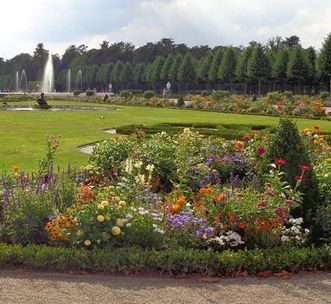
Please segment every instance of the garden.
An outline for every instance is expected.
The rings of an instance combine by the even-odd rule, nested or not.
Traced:
[[[123,272],[158,271],[172,273],[193,273],[223,275],[233,275],[242,273],[257,274],[264,271],[289,271],[331,269],[331,191],[330,135],[318,124],[301,128],[288,118],[281,118],[273,128],[265,127],[256,128],[240,126],[233,137],[207,131],[213,129],[211,125],[178,124],[175,132],[170,128],[146,128],[136,125],[122,128],[125,135],[107,138],[96,145],[86,164],[80,168],[69,167],[65,169],[54,166],[55,155],[61,150],[62,138],[58,136],[49,136],[46,151],[34,173],[30,173],[18,164],[3,174],[0,187],[0,265],[66,271],[71,270]]]

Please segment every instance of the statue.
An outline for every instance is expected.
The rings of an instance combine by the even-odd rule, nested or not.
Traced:
[[[38,106],[39,108],[44,109],[48,109],[51,107],[50,104],[49,106],[45,97],[45,94],[42,92],[37,100]]]

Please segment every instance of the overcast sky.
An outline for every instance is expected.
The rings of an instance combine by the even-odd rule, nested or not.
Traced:
[[[104,40],[112,42],[124,41],[134,43],[137,47],[148,42],[155,42],[163,37],[172,38],[179,43],[183,42],[189,45],[245,45],[250,41],[266,42],[269,38],[278,35],[284,37],[292,35],[300,36],[304,48],[311,45],[319,49],[324,38],[331,30],[331,0],[1,0],[0,31],[0,57],[8,59],[22,52],[32,53],[37,43],[43,42],[46,49],[50,50],[54,54],[58,52],[61,56],[69,44],[86,44],[90,49],[96,47]]]

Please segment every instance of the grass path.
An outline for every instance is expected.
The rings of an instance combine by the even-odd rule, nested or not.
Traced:
[[[151,125],[163,122],[202,123],[237,124],[247,124],[276,126],[279,118],[273,117],[233,114],[162,108],[123,106],[116,106],[119,110],[78,112],[23,111],[19,112],[0,111],[0,169],[11,170],[12,166],[19,165],[27,171],[36,169],[46,146],[46,135],[61,135],[60,148],[56,163],[63,167],[70,163],[77,166],[85,164],[88,157],[76,150],[79,145],[102,140],[113,136],[103,132],[104,129],[131,124],[140,124]],[[314,120],[296,119],[299,128],[311,127],[313,124],[317,124],[325,131],[331,132],[331,122],[324,120]],[[91,104],[71,102],[59,102],[55,101],[50,104],[96,106],[96,104]],[[19,102],[19,105],[32,104],[36,102]]]

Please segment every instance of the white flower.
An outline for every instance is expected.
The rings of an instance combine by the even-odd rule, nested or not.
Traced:
[[[154,168],[155,168],[153,164],[149,164],[146,166],[146,170],[151,173],[152,171],[153,173]]]
[[[142,161],[139,161],[135,163],[134,166],[135,168],[140,169],[142,167],[143,163]]]
[[[284,235],[281,237],[281,241],[284,242],[285,242],[289,241],[289,237]]]

